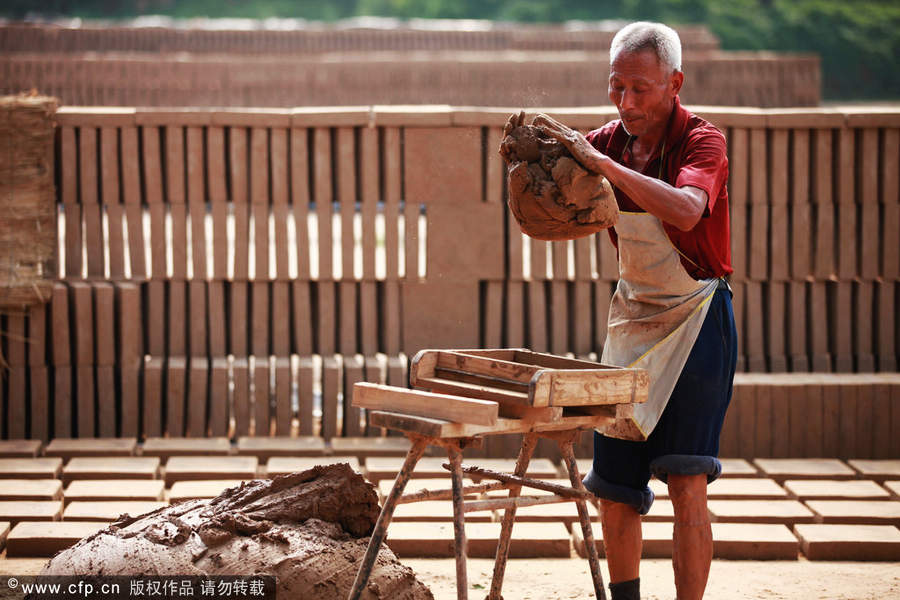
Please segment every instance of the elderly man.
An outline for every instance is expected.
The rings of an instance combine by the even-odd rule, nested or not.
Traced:
[[[601,361],[611,365],[648,368],[651,378],[650,396],[637,418],[646,440],[640,443],[595,434],[594,463],[583,483],[601,499],[603,529],[613,600],[639,598],[639,564],[642,542],[641,519],[654,501],[648,482],[652,473],[667,484],[675,512],[673,562],[677,597],[683,600],[703,597],[712,556],[711,528],[707,510],[706,486],[722,472],[717,456],[720,431],[731,396],[736,359],[736,336],[730,291],[724,278],[731,273],[728,207],[726,141],[720,131],[681,106],[678,95],[683,83],[680,41],[675,31],[661,24],[641,22],[628,25],[616,34],[610,48],[609,96],[621,118],[585,136],[541,114],[532,123],[563,143],[585,168],[603,175],[613,186],[620,213],[610,237],[618,249],[620,277],[609,311],[608,337]],[[594,232],[589,225],[573,237]]]

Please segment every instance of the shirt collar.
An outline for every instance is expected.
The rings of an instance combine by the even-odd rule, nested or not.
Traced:
[[[665,138],[665,153],[668,154],[672,148],[679,144],[687,131],[690,112],[681,105],[679,95],[674,98],[673,109],[668,122]],[[626,146],[629,136],[620,119],[609,141],[608,154],[618,160]],[[658,148],[651,157],[647,164],[658,158],[659,154]]]

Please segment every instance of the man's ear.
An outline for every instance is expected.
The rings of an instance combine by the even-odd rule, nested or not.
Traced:
[[[677,95],[682,87],[684,80],[684,76],[683,72],[679,71],[674,71],[670,78],[670,84],[673,95]]]

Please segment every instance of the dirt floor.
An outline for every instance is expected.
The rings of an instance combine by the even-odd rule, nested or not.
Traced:
[[[900,599],[900,563],[826,562],[813,562],[802,559],[795,561],[714,561],[705,598],[709,600],[839,600]],[[502,594],[506,600],[557,600],[594,597],[586,560],[573,559],[509,560]],[[431,588],[436,600],[456,600],[454,561],[446,559],[402,559],[402,563],[413,568],[419,579]],[[671,561],[666,558],[642,561],[642,600],[670,600],[675,598]],[[470,600],[482,600],[490,587],[493,561],[489,559],[470,559],[467,563]],[[603,564],[604,583],[610,582]]]
[[[808,561],[802,558],[796,561],[735,561],[717,560],[713,562],[705,600],[886,600],[900,598],[900,563]],[[578,558],[571,559],[509,560],[503,590],[505,600],[563,600],[594,597],[586,561]],[[402,563],[412,568],[420,580],[430,587],[436,600],[456,600],[455,563],[450,559],[401,559]],[[651,559],[642,561],[642,600],[670,600],[675,598],[670,560],[666,559]],[[469,599],[482,600],[490,586],[493,563],[492,559],[468,559]],[[5,559],[5,552],[0,558],[0,576],[37,574],[47,561],[43,559]],[[604,581],[608,583],[608,575],[603,564]]]

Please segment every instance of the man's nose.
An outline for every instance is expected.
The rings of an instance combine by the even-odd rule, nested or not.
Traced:
[[[621,92],[620,108],[627,110],[634,106],[635,100],[634,93],[626,89]]]

